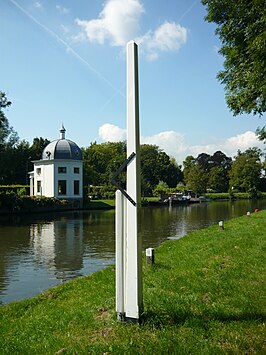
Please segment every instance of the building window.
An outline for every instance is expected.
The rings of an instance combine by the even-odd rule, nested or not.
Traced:
[[[78,167],[74,167],[74,172],[75,174],[79,174],[79,168]]]
[[[39,176],[41,173],[41,168],[37,168],[36,171],[36,172]]]
[[[41,193],[41,181],[37,181],[37,193]]]
[[[79,190],[80,184],[79,180],[74,180],[74,195],[79,195]]]
[[[67,168],[65,167],[58,167],[58,173],[66,173],[67,172]]]
[[[65,180],[58,180],[58,195],[66,195],[67,193],[67,185],[66,187],[67,181]]]

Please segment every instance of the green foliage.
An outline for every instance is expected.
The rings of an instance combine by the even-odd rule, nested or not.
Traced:
[[[75,206],[70,202],[66,200],[61,200],[54,198],[46,197],[42,196],[42,197],[29,196],[25,195],[26,190],[25,188],[21,188],[16,192],[8,190],[4,192],[0,190],[0,206],[1,212],[9,213],[20,212],[24,213],[29,212],[36,212],[46,210],[48,209],[55,210],[60,207],[67,206],[71,208]]]
[[[50,142],[49,140],[42,137],[38,138],[37,136],[36,138],[34,138],[31,146],[30,147],[30,156],[31,160],[38,160],[42,159],[42,153],[44,149]]]
[[[243,152],[239,151],[232,165],[232,168],[229,174],[230,176],[230,190],[233,190],[233,193],[238,192],[248,192],[251,197],[256,197],[258,189],[260,182],[260,178],[262,166],[260,159],[261,151],[257,148],[251,148]]]
[[[197,165],[194,165],[189,171],[187,177],[186,185],[189,190],[191,190],[198,195],[199,195],[205,192],[207,188],[207,180],[208,182],[207,176],[202,168]]]
[[[263,142],[265,145],[266,143],[266,126],[261,127],[263,128],[258,127],[256,131],[256,134],[259,140]]]
[[[183,161],[183,174],[185,183],[187,183],[188,179],[188,175],[190,170],[191,169],[195,166],[196,162],[195,158],[191,155],[186,157],[185,161]]]
[[[208,198],[212,200],[225,200],[223,199],[227,200],[230,199],[230,194],[228,193],[208,193],[210,192],[203,194]]]
[[[176,192],[185,192],[186,188],[183,182],[179,182],[176,187]]]
[[[210,170],[208,182],[208,188],[214,191],[219,192],[228,191],[229,185],[229,179],[227,173],[224,168],[217,166],[215,167],[214,167]]]
[[[111,142],[99,144],[95,143],[90,144],[90,147],[83,149],[84,165],[85,185],[100,186],[106,191],[99,191],[99,197],[103,196],[108,197],[113,197],[115,190],[110,184],[109,180],[126,159],[126,142]],[[141,177],[142,193],[146,195],[150,194],[154,188],[159,182],[161,180],[165,181],[170,187],[175,187],[178,181],[182,180],[181,168],[176,164],[175,160],[170,158],[167,154],[154,145],[149,145],[145,144],[140,146],[141,166]],[[125,187],[126,172],[122,172],[117,179],[121,186]]]
[[[5,93],[1,91],[0,92],[0,153],[1,153],[4,149],[12,147],[17,143],[19,138],[18,137],[17,132],[14,131],[13,127],[10,126],[8,120],[5,115],[3,111],[3,109],[7,109],[11,104],[11,103],[7,98]],[[0,154],[0,159],[1,159],[1,155]],[[1,160],[0,161],[1,164]]]
[[[163,181],[159,181],[158,185],[153,189],[153,196],[157,196],[157,197],[161,195],[161,194],[165,194],[168,193],[169,189],[168,185]]]
[[[83,148],[84,172],[84,181],[85,185],[105,185],[109,183],[110,179],[120,166],[125,161],[126,157],[126,146],[125,142],[110,142],[99,144],[95,142],[87,148]],[[122,185],[125,181],[125,173],[121,173],[118,179]]]
[[[266,109],[266,71],[265,58],[266,36],[266,5],[265,0],[258,0],[254,1],[248,0],[202,0],[202,3],[207,6],[208,13],[206,20],[217,24],[216,33],[219,35],[222,45],[220,52],[225,58],[224,66],[224,70],[218,73],[218,79],[225,85],[226,99],[228,105],[235,116],[244,112],[262,115]]]
[[[221,151],[217,151],[212,155],[204,153],[199,154],[196,159],[192,156],[188,156],[184,162],[183,161],[184,168],[183,172],[184,176],[184,180],[187,186],[191,190],[196,193],[202,193],[209,189],[216,192],[223,192],[228,191],[229,181],[229,172],[231,168],[232,159],[228,157]]]
[[[148,144],[142,144],[141,147],[141,163],[142,185],[142,190],[144,195],[149,195],[155,187],[159,182],[160,180],[165,182],[169,187],[174,188],[177,184],[177,183],[183,179],[181,168],[177,164],[174,159],[172,159],[163,151],[157,146]]]
[[[0,193],[0,206],[2,209],[6,209],[9,212],[16,212],[21,210],[22,208],[22,200],[16,193],[12,192],[8,192],[4,193]]]
[[[25,195],[29,195],[29,185],[0,185],[0,193],[8,193],[12,192],[16,194],[24,194],[25,191]]]

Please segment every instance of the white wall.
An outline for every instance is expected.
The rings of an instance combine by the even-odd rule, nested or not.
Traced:
[[[83,186],[83,162],[74,160],[57,160],[43,161],[41,160],[34,163],[34,192],[35,196],[41,196],[61,198],[61,199],[68,198],[82,198]],[[58,180],[67,180],[67,195],[58,195]],[[74,194],[74,180],[79,180],[79,194],[77,195]],[[58,173],[58,167],[66,167],[67,171],[66,173]],[[37,187],[38,181],[41,181],[41,191],[37,193]],[[79,168],[79,173],[74,173],[74,168]],[[41,169],[41,173],[37,174],[38,169]]]
[[[54,196],[61,199],[66,198],[82,198],[83,182],[83,163],[82,161],[70,160],[58,160],[54,161]],[[67,194],[65,195],[58,195],[58,180],[66,180],[67,182]],[[79,194],[77,195],[74,194],[74,180],[78,180],[79,182]],[[64,173],[58,173],[58,167],[66,167],[68,172]],[[74,172],[74,168],[79,168],[79,174],[75,173]]]

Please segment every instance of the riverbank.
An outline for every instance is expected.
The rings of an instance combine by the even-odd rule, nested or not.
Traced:
[[[221,230],[216,226],[192,233],[177,241],[168,241],[155,251],[155,265],[151,267],[143,266],[145,312],[142,326],[117,324],[115,310],[115,277],[114,266],[87,277],[78,279],[49,290],[38,297],[0,307],[0,354],[86,354],[162,354],[169,353],[173,354],[254,353],[265,353],[265,259],[266,211],[256,213],[252,213],[250,217],[245,216],[225,222],[225,229]]]
[[[37,213],[58,212],[81,210],[106,210],[115,208],[115,199],[84,200],[82,203],[80,200],[61,200],[54,198],[41,197],[19,196],[14,193],[10,193],[0,195],[0,215],[13,215]],[[209,193],[204,195],[206,199],[192,199],[187,201],[180,202],[180,204],[205,202],[209,201],[230,200],[245,200],[250,199],[249,193],[236,193],[232,196],[227,193]],[[161,206],[168,205],[168,203],[162,203],[158,197],[144,197],[141,202],[143,207],[148,206]],[[259,199],[266,199],[266,193],[263,192],[259,194]]]

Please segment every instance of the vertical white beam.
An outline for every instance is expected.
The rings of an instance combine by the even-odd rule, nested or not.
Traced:
[[[125,315],[127,320],[139,320],[143,310],[142,287],[142,245],[141,236],[139,232],[139,223],[138,218],[140,203],[140,157],[139,118],[139,103],[138,80],[138,51],[137,44],[132,41],[127,44],[127,156],[134,152],[136,156],[130,163],[127,168],[127,192],[136,203],[136,207],[127,199],[126,253],[126,273],[125,282],[126,286],[125,293]]]
[[[116,309],[118,320],[122,321],[124,317],[125,309],[124,301],[125,279],[125,254],[124,256],[125,247],[124,242],[125,244],[124,234],[125,230],[124,221],[125,223],[124,212],[125,214],[124,207],[124,197],[121,192],[122,191],[116,190],[116,215],[115,222],[116,244]]]

